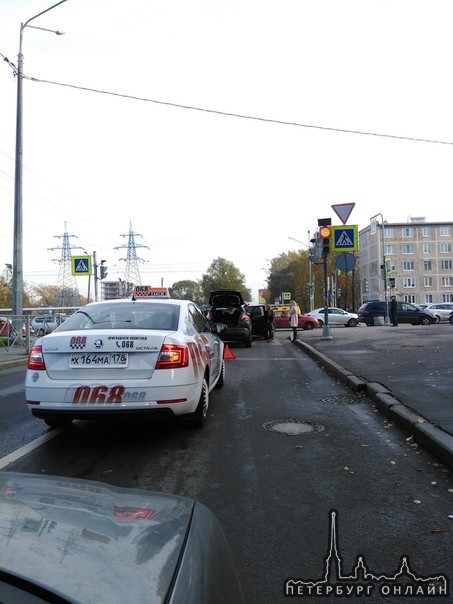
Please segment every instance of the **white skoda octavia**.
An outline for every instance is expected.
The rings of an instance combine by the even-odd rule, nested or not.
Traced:
[[[207,416],[210,392],[224,385],[225,367],[223,356],[224,345],[217,334],[224,327],[211,324],[194,303],[170,298],[144,297],[90,303],[77,311],[53,332],[37,340],[29,354],[25,383],[27,405],[33,415],[44,420],[51,427],[68,424],[74,419],[99,419],[107,415],[140,414],[166,417],[185,416],[196,426],[204,426]]]

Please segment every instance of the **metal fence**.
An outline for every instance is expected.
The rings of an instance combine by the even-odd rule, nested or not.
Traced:
[[[34,338],[33,338],[31,326],[31,320],[29,315],[10,315],[0,317],[0,350],[8,352],[17,352],[21,350],[28,351]]]

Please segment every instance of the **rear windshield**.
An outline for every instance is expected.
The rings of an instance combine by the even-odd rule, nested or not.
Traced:
[[[56,331],[88,330],[109,329],[142,329],[165,330],[175,331],[178,327],[180,307],[164,303],[143,303],[127,301],[123,304],[104,304],[97,306],[81,308],[64,322]]]

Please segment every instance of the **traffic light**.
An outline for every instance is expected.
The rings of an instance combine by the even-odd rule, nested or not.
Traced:
[[[107,268],[104,263],[106,262],[106,260],[102,260],[100,266],[99,265],[100,270],[100,274],[99,279],[101,280],[105,278],[108,275]]]
[[[321,244],[322,254],[325,258],[330,251],[331,239],[331,231],[332,233],[331,226],[325,225],[320,227],[319,232],[320,238],[322,242]]]

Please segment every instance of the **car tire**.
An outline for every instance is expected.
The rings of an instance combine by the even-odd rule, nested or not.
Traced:
[[[52,428],[56,428],[69,427],[73,421],[69,418],[59,417],[55,417],[55,418],[44,419],[45,424],[49,427]]]
[[[358,324],[358,320],[353,318],[349,320],[346,326],[349,327],[356,327]]]
[[[434,322],[428,317],[423,317],[420,321],[420,325],[430,325]]]
[[[324,321],[320,319],[318,319],[319,327],[323,327],[324,323]]]
[[[193,416],[191,423],[196,428],[200,428],[204,426],[206,422],[209,405],[209,389],[206,377],[203,378],[203,379],[200,397],[197,408]]]
[[[216,389],[219,389],[223,388],[225,380],[225,363],[223,359],[222,362],[221,369],[220,373],[219,378],[215,386]]]
[[[304,327],[304,330],[313,330],[313,324],[311,322],[307,322]]]

